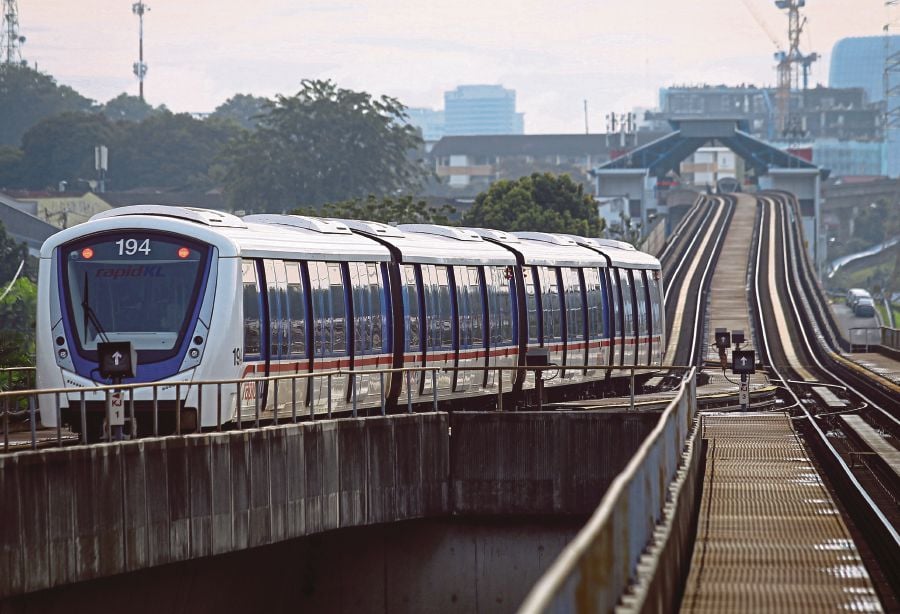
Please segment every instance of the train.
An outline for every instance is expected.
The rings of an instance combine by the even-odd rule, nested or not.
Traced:
[[[167,386],[133,392],[135,428],[147,432],[151,411],[169,426],[176,409],[182,430],[199,429],[301,409],[301,415],[332,413],[433,402],[470,408],[495,404],[499,392],[514,405],[535,389],[534,372],[524,368],[529,355],[541,355],[558,369],[545,378],[546,395],[564,398],[607,393],[628,385],[632,366],[662,366],[665,349],[665,317],[660,260],[619,241],[540,232],[513,232],[423,224],[400,225],[277,214],[238,216],[220,211],[159,205],[138,205],[112,209],[50,237],[41,247],[36,328],[38,389],[73,388],[72,392],[39,397],[41,422],[49,428],[61,423],[98,432],[106,415],[105,396],[90,389],[113,382],[101,376],[97,350],[99,341],[129,341],[137,356],[136,372],[121,383],[168,382]],[[241,380],[233,386],[196,385],[210,380]],[[277,378],[270,376],[326,373],[331,377]],[[639,383],[653,375],[652,369],[636,372]],[[618,367],[610,370],[585,370],[585,365]]]

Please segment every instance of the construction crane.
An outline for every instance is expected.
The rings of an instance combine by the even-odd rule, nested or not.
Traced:
[[[805,6],[807,0],[774,0],[777,8],[788,11],[789,28],[788,33],[789,48],[786,52],[782,50],[775,53],[775,58],[778,62],[777,69],[777,84],[776,99],[777,117],[776,124],[781,134],[786,137],[800,136],[803,129],[792,120],[790,112],[790,96],[792,90],[800,90],[800,77],[802,73],[802,90],[808,89],[808,78],[811,65],[820,57],[815,53],[804,55],[800,50],[800,38],[807,19],[800,16],[800,9]]]

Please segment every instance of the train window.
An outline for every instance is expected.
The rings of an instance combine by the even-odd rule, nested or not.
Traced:
[[[346,355],[347,351],[346,311],[343,280],[340,263],[309,262],[309,271],[313,310],[315,346],[315,355],[320,357]]]
[[[603,327],[602,310],[602,296],[600,282],[600,271],[596,268],[586,268],[582,270],[583,272],[587,304],[587,315],[590,339],[598,339],[606,335]]]
[[[453,270],[455,285],[458,314],[457,323],[459,331],[460,348],[484,347],[483,326],[483,307],[481,286],[478,267],[454,266]]]
[[[622,318],[624,327],[623,329],[625,337],[635,337],[633,305],[633,295],[630,275],[630,271],[618,270],[622,299]]]
[[[648,321],[649,314],[647,307],[647,292],[642,271],[632,271],[631,274],[633,279],[637,313],[638,331],[641,338],[645,337],[649,334]]]
[[[562,322],[560,288],[558,276],[558,269],[554,267],[538,267],[541,290],[541,307],[543,318],[543,337],[545,342],[557,342],[562,341]]]
[[[472,335],[472,344],[476,347],[484,347],[485,337],[485,327],[484,318],[485,314],[484,303],[485,305],[482,278],[482,273],[479,267],[467,267],[468,273],[469,301]]]
[[[405,333],[405,352],[421,350],[419,293],[417,287],[415,265],[403,265],[402,272],[403,280],[402,297],[406,322]]]
[[[490,344],[492,348],[512,345],[514,341],[513,328],[513,310],[511,286],[513,280],[511,267],[494,266],[486,268],[486,283],[488,294],[489,314]]]
[[[376,263],[367,263],[353,262],[348,265],[354,308],[354,342],[356,355],[374,354],[383,353],[384,310],[381,273]]]
[[[541,343],[540,319],[539,316],[540,312],[539,303],[540,302],[539,291],[538,276],[536,267],[523,267],[523,273],[528,325],[528,339],[529,343]]]
[[[584,341],[584,296],[578,269],[564,266],[561,270],[564,285],[567,328],[567,341]]]
[[[302,282],[299,262],[286,262],[287,293],[287,315],[290,325],[290,333],[289,354],[293,357],[306,357],[306,313],[305,294]]]
[[[260,296],[257,283],[256,264],[251,260],[242,260],[242,269],[243,301],[244,325],[244,357],[261,355],[260,324]]]

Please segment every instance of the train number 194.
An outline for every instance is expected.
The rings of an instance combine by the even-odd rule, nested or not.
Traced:
[[[233,355],[234,365],[237,366],[242,363],[242,351],[240,347],[236,347],[232,349]]]

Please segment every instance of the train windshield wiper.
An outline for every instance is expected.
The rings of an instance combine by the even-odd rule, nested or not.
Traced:
[[[96,313],[90,305],[89,300],[89,290],[88,275],[86,271],[84,277],[83,298],[81,304],[84,314],[83,328],[86,337],[88,333],[88,323],[92,324],[103,342],[109,342],[109,339]]]

